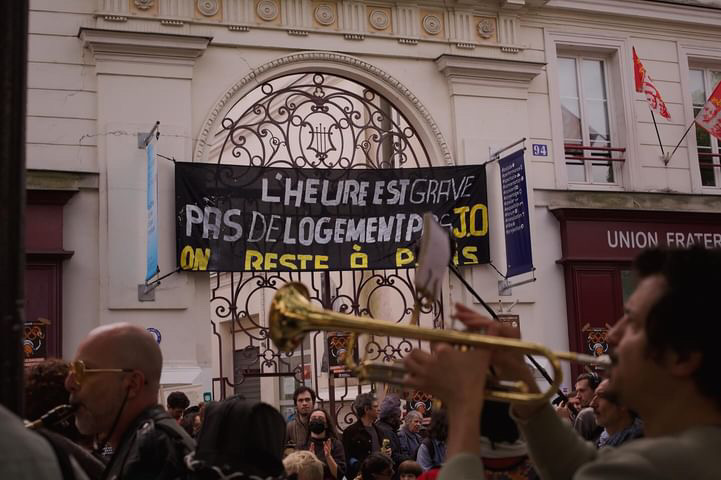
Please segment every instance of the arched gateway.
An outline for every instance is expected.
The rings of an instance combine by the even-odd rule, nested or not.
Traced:
[[[270,167],[325,169],[376,169],[425,167],[451,164],[451,157],[440,131],[421,102],[399,82],[381,70],[353,57],[328,52],[309,52],[284,57],[257,68],[231,88],[221,99],[205,121],[194,155],[194,162]],[[213,380],[214,394],[222,398],[234,392],[273,403],[273,396],[279,397],[281,410],[292,410],[292,391],[302,383],[312,386],[343,427],[351,419],[344,406],[358,393],[376,386],[363,386],[336,366],[334,360],[346,347],[344,335],[313,332],[294,353],[280,353],[269,339],[266,317],[273,293],[287,281],[300,281],[308,286],[314,303],[330,309],[397,322],[408,322],[413,308],[413,269],[306,272],[232,272],[211,274],[211,321],[217,344],[218,377]],[[363,341],[360,349],[370,360],[391,361],[399,359],[419,342],[374,336]],[[439,300],[421,313],[421,325],[443,327],[443,301]]]

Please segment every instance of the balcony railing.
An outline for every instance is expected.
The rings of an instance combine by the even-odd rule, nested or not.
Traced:
[[[586,146],[578,144],[564,144],[565,154],[565,158],[567,161],[578,162],[595,161],[593,162],[625,162],[625,156],[626,148],[614,147],[598,147]],[[603,155],[593,155],[594,152],[598,152]],[[586,152],[591,152],[588,157]]]
[[[699,167],[703,169],[714,168],[721,168],[721,162],[714,163],[713,160],[715,158],[721,158],[721,153],[698,152],[699,162]]]

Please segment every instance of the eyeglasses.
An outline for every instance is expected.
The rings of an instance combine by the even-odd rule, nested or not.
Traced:
[[[125,373],[132,372],[134,369],[106,368],[87,368],[83,360],[76,360],[69,363],[69,372],[73,374],[76,383],[79,387],[84,382],[88,374],[99,373]]]

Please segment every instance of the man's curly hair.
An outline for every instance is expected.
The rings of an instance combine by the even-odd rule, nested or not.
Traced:
[[[34,421],[56,406],[69,403],[69,393],[65,388],[64,383],[69,371],[69,364],[61,359],[49,359],[33,365],[26,370],[25,395],[25,417]],[[78,440],[80,435],[71,419],[51,427],[52,430],[74,441]]]

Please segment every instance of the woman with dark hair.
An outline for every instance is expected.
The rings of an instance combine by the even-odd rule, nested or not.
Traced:
[[[438,410],[434,410],[431,419],[431,423],[429,429],[429,436],[423,440],[418,450],[417,457],[417,461],[422,467],[424,472],[431,470],[438,470],[445,461],[446,455],[446,441],[448,434],[448,423],[446,411],[443,409]]]
[[[285,476],[282,459],[286,430],[285,422],[281,414],[272,406],[259,402],[254,403],[236,397],[232,397],[223,401],[210,403],[206,408],[203,422],[198,437],[196,451],[186,457],[186,464],[192,472],[190,478],[197,480],[214,480],[227,477],[236,478],[247,478],[251,476],[281,478]]]
[[[331,416],[323,408],[317,408],[312,410],[309,416],[309,434],[304,444],[301,449],[311,451],[324,464],[324,480],[339,480],[343,478],[346,468],[346,460],[343,445],[338,436],[335,425]]]
[[[181,419],[180,424],[183,429],[193,438],[196,438],[199,432],[201,424],[201,419],[199,411],[193,411],[195,412],[185,413]]]
[[[376,452],[369,455],[363,462],[361,466],[361,476],[362,480],[391,480],[394,473],[392,460],[384,454]]]

